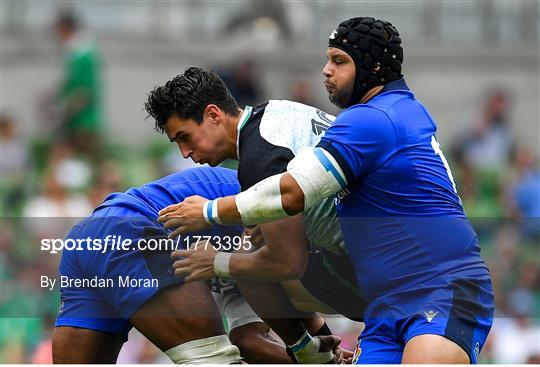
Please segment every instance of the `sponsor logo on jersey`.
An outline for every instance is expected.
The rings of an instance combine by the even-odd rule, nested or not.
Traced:
[[[438,313],[438,311],[428,310],[430,311],[425,311],[423,312],[428,322],[431,323],[433,319]]]
[[[315,135],[320,136],[328,129],[328,126],[321,122],[313,119],[311,120],[312,126],[312,130]]]
[[[315,135],[320,136],[324,134],[331,124],[335,119],[336,118],[331,115],[328,114],[318,109],[316,111],[317,117],[320,119],[313,119],[311,120],[312,126],[312,130]]]
[[[344,198],[350,194],[350,192],[348,188],[344,188],[336,194],[335,199],[335,205],[339,204]]]
[[[238,294],[239,292],[236,281],[234,279],[224,278],[212,278],[210,282],[210,286],[211,292],[224,295]]]

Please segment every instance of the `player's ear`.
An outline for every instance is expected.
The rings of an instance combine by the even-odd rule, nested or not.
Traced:
[[[217,123],[221,121],[222,113],[221,109],[216,105],[214,104],[210,104],[206,106],[203,116],[204,119],[214,123]]]

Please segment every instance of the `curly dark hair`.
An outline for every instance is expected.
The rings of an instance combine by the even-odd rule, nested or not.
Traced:
[[[170,117],[174,115],[182,119],[194,119],[198,124],[202,123],[204,109],[210,104],[215,104],[226,113],[235,117],[240,111],[238,104],[221,78],[212,72],[196,67],[189,67],[182,75],[178,75],[171,80],[166,82],[165,85],[157,87],[149,93],[145,106],[147,112],[155,121],[155,129],[161,133],[165,133],[165,126]]]

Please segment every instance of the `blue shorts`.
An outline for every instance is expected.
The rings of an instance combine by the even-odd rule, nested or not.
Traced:
[[[143,304],[161,290],[171,286],[180,285],[184,282],[182,278],[175,277],[172,270],[171,249],[155,250],[142,250],[134,244],[142,238],[166,238],[166,233],[161,225],[129,209],[116,207],[100,209],[77,225],[71,230],[66,239],[83,240],[88,238],[104,240],[108,236],[116,236],[117,243],[130,239],[133,245],[128,249],[110,248],[104,251],[88,248],[84,241],[81,249],[63,250],[59,270],[58,282],[64,280],[64,284],[60,283],[61,303],[55,326],[71,326],[111,333],[118,333],[126,337],[132,326],[128,320]],[[76,284],[73,280],[80,280],[88,282]]]
[[[442,335],[457,344],[469,354],[471,363],[476,363],[479,354],[485,342],[493,321],[494,303],[493,289],[489,277],[480,279],[466,278],[450,279],[450,277],[443,276],[420,286],[404,291],[382,296],[371,302],[366,311],[365,316],[366,327],[360,336],[353,360],[355,364],[396,364],[401,363],[404,347],[409,340],[417,335],[428,334]]]

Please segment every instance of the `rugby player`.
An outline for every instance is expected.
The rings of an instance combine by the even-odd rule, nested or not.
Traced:
[[[216,222],[251,225],[286,218],[308,209],[328,197],[335,197],[346,246],[355,264],[358,283],[370,302],[365,314],[366,327],[361,336],[356,363],[475,363],[491,327],[494,309],[491,277],[482,259],[477,237],[463,210],[450,169],[436,138],[436,123],[407,86],[401,72],[403,53],[399,31],[388,22],[367,17],[357,17],[343,22],[330,34],[327,62],[323,70],[326,88],[333,103],[345,109],[330,126],[316,147],[303,150],[289,163],[287,172],[270,177],[236,196],[210,201],[196,196],[161,211],[161,221],[178,228],[176,233],[201,229]]]
[[[250,363],[292,363],[283,343],[272,337],[266,324],[256,315],[243,298],[232,280],[211,279],[211,292],[228,322],[232,344],[224,333],[221,318],[207,285],[202,282],[184,284],[183,279],[172,275],[170,253],[177,243],[162,241],[159,248],[157,241],[167,239],[167,232],[156,220],[159,209],[195,194],[211,198],[240,192],[235,170],[204,167],[177,173],[122,193],[113,193],[88,217],[70,231],[66,239],[76,240],[113,238],[125,240],[144,240],[142,247],[125,249],[107,248],[101,251],[85,246],[78,250],[64,250],[59,268],[59,275],[66,280],[98,279],[112,282],[112,286],[78,287],[75,283],[61,288],[61,303],[53,338],[53,359],[55,363],[114,363],[131,327],[135,327],[176,363],[238,363],[242,357]],[[207,233],[215,240],[232,241],[242,233],[240,228],[222,227]],[[324,320],[319,316],[306,327],[314,332],[322,327]],[[136,281],[137,285],[120,286],[119,277]],[[185,246],[190,237],[178,238],[178,245]]]
[[[361,306],[364,301],[357,287],[352,263],[345,249],[333,200],[327,199],[302,216],[263,225],[261,229],[267,244],[250,254],[230,254],[199,248],[193,252],[176,252],[176,257],[187,257],[177,262],[177,268],[183,264],[190,274],[186,280],[208,279],[216,275],[244,280],[273,282],[300,279],[301,284],[288,282],[283,285],[239,282],[242,292],[255,311],[291,346],[304,339],[311,340],[302,328],[290,328],[290,318],[295,315],[295,308],[315,303],[313,311],[323,307],[329,312],[342,314],[352,319],[360,319],[364,310]],[[241,188],[245,190],[264,178],[286,170],[288,162],[304,147],[316,145],[334,117],[312,107],[295,102],[272,100],[255,107],[240,108],[221,79],[213,73],[199,68],[192,67],[149,93],[146,110],[155,120],[157,130],[167,135],[170,141],[178,145],[183,156],[199,163],[207,163],[214,166],[228,159],[239,159],[238,176]],[[292,305],[285,299],[293,293],[283,293],[282,286],[289,290],[295,286],[295,296],[299,288],[303,294],[301,300],[292,296]],[[198,270],[189,266],[196,255],[202,268]],[[227,264],[228,268],[215,272],[213,263]],[[177,274],[184,275],[179,267]]]

